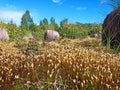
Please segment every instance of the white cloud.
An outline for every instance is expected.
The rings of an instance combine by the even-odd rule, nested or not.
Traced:
[[[55,3],[60,3],[62,1],[60,0],[51,0]]]
[[[100,0],[100,3],[103,4],[107,2],[106,0]]]
[[[0,20],[2,20],[6,22],[10,22],[8,21],[13,20],[14,23],[19,24],[20,24],[21,18],[23,14],[24,13],[19,11],[5,10],[0,10]]]
[[[77,7],[76,10],[86,10],[88,8],[86,7]]]
[[[8,21],[13,20],[13,22],[17,24],[18,26],[20,24],[22,15],[23,15],[24,11],[19,10],[18,7],[15,6],[8,3],[2,6],[0,6],[0,20],[4,21],[5,22],[10,22]]]

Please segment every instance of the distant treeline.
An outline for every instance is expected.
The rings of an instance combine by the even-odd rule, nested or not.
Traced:
[[[40,21],[39,25],[35,24],[32,18],[31,18],[29,10],[26,10],[26,11],[23,15],[21,19],[21,23],[20,26],[18,26],[15,24],[14,24],[12,20],[8,23],[4,23],[3,21],[0,21],[0,28],[4,28],[7,29],[7,30],[9,34],[10,40],[17,40],[24,37],[24,36],[28,36],[32,34],[33,37],[37,39],[43,39],[43,37],[45,30],[49,29],[58,31],[59,32],[61,37],[65,37],[73,39],[78,38],[84,38],[92,34],[97,33],[101,33],[101,28],[102,30],[101,24],[94,23],[90,23],[84,24],[78,22],[74,23],[69,23],[67,18],[66,20],[66,18],[60,21],[60,25],[58,25],[55,21],[54,17],[51,17],[50,22],[51,23],[49,23],[47,18],[44,18],[44,19]]]

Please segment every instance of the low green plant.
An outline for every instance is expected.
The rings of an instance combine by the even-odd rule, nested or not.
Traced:
[[[84,47],[97,47],[101,45],[101,41],[98,39],[90,39],[92,40],[88,40],[81,42],[81,45]]]
[[[114,54],[115,52],[116,54],[119,53],[120,49],[120,47],[119,42],[114,40],[114,37],[116,34],[113,36],[110,32],[109,30],[108,33],[103,32],[105,39],[106,40],[102,40],[102,44],[105,45],[107,50],[114,49],[112,50]],[[114,42],[114,43],[113,44],[113,42]]]
[[[44,32],[46,31],[42,30],[37,30],[39,31],[31,31],[32,34],[34,38],[37,38],[35,39],[40,40],[44,38]]]
[[[22,83],[22,82],[17,80],[16,82],[15,80],[15,83],[12,89],[13,90],[24,90],[28,88]]]
[[[30,90],[36,90],[35,86],[31,85],[29,89]]]
[[[86,30],[80,30],[74,26],[72,28],[70,27],[63,28],[60,32],[60,35],[63,37],[65,37],[73,39],[80,38],[84,38],[88,36],[88,34]]]
[[[20,50],[26,54],[35,54],[39,53],[40,50],[38,49],[40,49],[39,44],[36,40],[30,40],[27,42],[23,40],[19,40],[21,41],[17,41],[15,45],[15,47],[19,48]]]

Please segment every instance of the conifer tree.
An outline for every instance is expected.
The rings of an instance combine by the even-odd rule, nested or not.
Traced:
[[[59,30],[57,29],[59,28],[56,22],[55,21],[54,17],[51,17],[50,21],[50,25],[51,29],[55,30]]]
[[[26,11],[23,15],[21,19],[21,25],[22,29],[29,30],[29,27],[34,24],[33,21],[33,19],[31,18],[29,10],[26,10]]]
[[[44,18],[43,21],[43,29],[46,30],[50,27],[49,26],[47,18]]]

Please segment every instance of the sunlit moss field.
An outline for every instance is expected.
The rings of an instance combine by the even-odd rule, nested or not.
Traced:
[[[44,43],[40,41],[35,41],[25,42],[21,41],[16,43],[17,42],[0,42],[0,90],[120,90],[120,54],[114,54],[112,50],[107,50],[105,47],[101,46],[101,41],[97,39],[92,38],[82,39],[70,39],[64,38],[54,42],[46,42]]]

